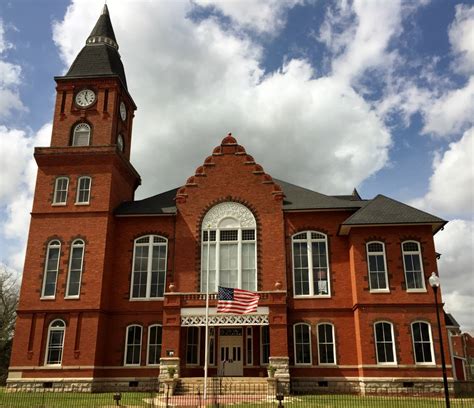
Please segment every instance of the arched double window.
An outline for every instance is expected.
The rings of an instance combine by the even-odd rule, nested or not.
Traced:
[[[47,342],[47,349],[45,355],[45,365],[61,365],[64,345],[64,340],[65,330],[66,326],[63,320],[58,319],[51,322],[48,329]]]
[[[330,323],[321,323],[317,325],[318,343],[318,352],[319,364],[323,365],[326,364],[336,364],[335,342],[334,325]]]
[[[81,280],[82,276],[83,266],[83,260],[84,256],[85,244],[83,240],[78,239],[73,242],[71,246],[68,280],[67,282],[66,295],[67,298],[78,298],[80,293]]]
[[[414,352],[415,362],[417,364],[434,364],[434,355],[432,337],[430,324],[422,321],[418,321],[411,324],[412,332],[412,336]]]
[[[321,232],[311,231],[305,231],[294,235],[292,238],[293,258],[293,274],[294,292],[295,296],[330,296],[330,281],[328,259],[328,255],[327,236]]]
[[[46,252],[46,256],[45,263],[43,281],[41,298],[53,298],[55,297],[60,255],[61,247],[61,243],[57,240],[53,240],[48,243]]]
[[[377,360],[377,364],[396,364],[396,359],[393,327],[392,323],[386,322],[376,322],[374,325],[374,330],[376,349]]]
[[[294,334],[294,347],[295,365],[312,365],[311,340],[311,328],[309,324],[303,323],[298,323],[293,326]]]
[[[91,128],[90,125],[84,122],[81,122],[76,125],[73,130],[72,141],[72,146],[88,146],[90,143]]]
[[[206,292],[206,282],[207,272],[209,268],[209,292],[217,292],[219,286],[244,289],[253,291],[257,291],[256,246],[256,220],[251,211],[243,205],[235,202],[223,202],[211,208],[205,216],[202,223],[201,270],[201,291]]]
[[[124,362],[125,365],[134,365],[132,366],[140,365],[141,359],[142,330],[142,326],[138,325],[131,325],[127,327],[126,334],[126,342]]]
[[[407,291],[425,291],[425,282],[422,263],[420,245],[418,241],[406,241],[402,243],[403,262],[405,273],[405,278]]]
[[[133,266],[131,284],[131,299],[151,299],[162,298],[164,295],[166,271],[167,249],[167,239],[163,237],[155,235],[150,235],[135,239]]]
[[[369,277],[370,291],[380,291],[385,292],[389,290],[388,283],[386,260],[385,250],[385,246],[383,242],[368,242],[366,246],[367,250],[367,258]]]

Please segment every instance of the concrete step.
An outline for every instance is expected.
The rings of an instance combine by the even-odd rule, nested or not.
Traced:
[[[266,394],[269,389],[267,379],[262,377],[224,377],[220,378],[209,378],[208,381],[207,391],[209,395],[223,395],[240,394],[245,395]],[[204,378],[180,378],[175,391],[175,395],[183,395],[198,394],[202,395],[204,391]]]

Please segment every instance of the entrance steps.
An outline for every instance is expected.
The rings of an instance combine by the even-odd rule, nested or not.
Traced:
[[[267,394],[270,390],[267,378],[261,377],[213,377],[208,378],[207,389],[208,395],[227,395],[231,394],[252,395],[258,395]],[[175,395],[194,395],[198,394],[203,395],[204,389],[204,378],[200,377],[187,377],[183,378],[180,378],[176,386]]]

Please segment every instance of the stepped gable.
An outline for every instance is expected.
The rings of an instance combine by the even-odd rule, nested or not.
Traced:
[[[216,166],[216,162],[215,158],[220,156],[231,155],[236,156],[241,158],[242,166],[247,166],[254,175],[259,178],[263,185],[269,185],[272,187],[271,192],[275,200],[280,201],[284,200],[284,193],[280,185],[276,183],[270,175],[265,172],[262,166],[256,163],[253,157],[247,154],[245,148],[237,143],[237,141],[230,132],[223,139],[220,145],[214,148],[211,156],[207,157],[202,165],[197,168],[194,175],[188,178],[184,186],[178,189],[175,197],[176,203],[183,203],[187,201],[188,194],[191,190],[200,186],[200,179],[207,176],[207,169]]]

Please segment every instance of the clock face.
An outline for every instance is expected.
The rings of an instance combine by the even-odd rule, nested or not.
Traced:
[[[123,122],[124,121],[125,121],[127,116],[127,112],[126,107],[124,102],[122,101],[120,104],[120,116]]]
[[[124,140],[122,135],[120,133],[117,138],[117,145],[120,151],[123,152],[124,150]]]
[[[84,89],[77,93],[75,98],[75,102],[78,106],[83,107],[87,107],[92,105],[96,100],[96,95],[93,90],[88,89]]]

